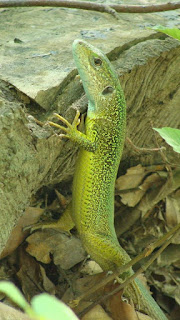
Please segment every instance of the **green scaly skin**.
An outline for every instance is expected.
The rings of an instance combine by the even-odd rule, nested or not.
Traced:
[[[94,260],[101,266],[103,270],[113,270],[127,263],[131,259],[126,252],[119,244],[114,227],[114,189],[115,181],[124,143],[126,122],[126,106],[123,92],[120,85],[118,78],[111,64],[105,55],[100,51],[92,46],[81,40],[75,40],[73,44],[73,55],[79,73],[82,80],[83,86],[89,101],[87,115],[85,123],[85,133],[82,133],[77,130],[78,120],[78,114],[72,125],[59,115],[60,120],[67,125],[67,128],[57,125],[59,127],[67,133],[64,135],[79,145],[80,149],[79,155],[77,160],[73,184],[72,211],[72,217],[84,246],[87,251]],[[167,320],[164,314],[140,281],[141,280],[137,279],[126,288],[124,295],[130,296],[133,300],[135,304],[138,303],[140,309],[156,320]],[[131,269],[121,276],[123,280],[134,273]]]

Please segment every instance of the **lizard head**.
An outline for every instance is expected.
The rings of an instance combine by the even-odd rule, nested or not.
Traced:
[[[76,65],[83,84],[84,89],[89,101],[88,113],[99,114],[104,111],[100,109],[105,108],[109,109],[115,99],[124,98],[122,90],[117,76],[113,67],[107,57],[98,49],[93,46],[82,40],[75,40],[73,43],[73,54]]]

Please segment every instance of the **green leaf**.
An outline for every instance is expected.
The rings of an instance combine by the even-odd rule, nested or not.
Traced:
[[[166,34],[176,39],[180,40],[180,30],[177,28],[166,28],[160,25],[159,26],[155,26],[149,29],[152,29]]]
[[[13,283],[6,281],[1,281],[0,284],[0,291],[4,293],[16,304],[21,308],[24,310],[25,310],[29,309],[30,305],[27,302],[22,294],[19,289],[17,289],[15,285]]]
[[[164,127],[160,129],[158,128],[152,128],[157,131],[166,142],[171,146],[172,146],[174,151],[180,153],[180,130],[168,127]]]
[[[32,308],[37,315],[41,316],[45,319],[50,320],[78,320],[78,319],[71,309],[62,302],[60,301],[55,297],[49,295],[45,293],[39,295],[32,298],[31,302]]]

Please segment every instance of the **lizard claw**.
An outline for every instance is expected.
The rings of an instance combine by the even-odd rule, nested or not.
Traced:
[[[79,125],[80,121],[79,117],[80,115],[80,113],[78,109],[75,116],[75,117],[71,125],[65,118],[64,118],[60,115],[56,113],[53,114],[61,121],[61,122],[67,126],[68,127],[65,127],[51,121],[48,121],[48,124],[62,130],[63,131],[67,134],[71,132],[72,131],[76,130],[78,125]],[[65,137],[69,138],[67,137],[69,136],[61,134],[61,137]]]
[[[76,113],[75,117],[73,121],[72,125],[74,128],[78,128],[76,127],[80,124],[80,120],[79,116],[80,118],[80,113],[78,109],[76,112]]]

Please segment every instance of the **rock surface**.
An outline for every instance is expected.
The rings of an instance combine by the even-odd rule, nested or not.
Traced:
[[[77,150],[70,142],[65,140],[61,141],[53,132],[51,128],[40,126],[34,121],[34,117],[43,122],[56,111],[72,122],[77,106],[84,113],[86,106],[86,101],[83,97],[83,87],[75,77],[77,73],[72,56],[71,46],[74,39],[81,38],[98,47],[108,54],[118,74],[126,96],[128,113],[127,122],[127,134],[135,144],[141,147],[155,147],[153,127],[169,126],[178,128],[180,124],[178,102],[180,98],[179,84],[180,42],[146,28],[160,24],[170,27],[178,27],[178,10],[170,13],[138,14],[119,14],[119,20],[106,13],[93,12],[75,9],[53,8],[30,8],[0,9],[0,28],[1,32],[0,47],[0,75],[1,79],[0,106],[0,129],[1,143],[0,166],[0,203],[1,211],[0,252],[2,251],[14,226],[27,207],[32,204],[34,196],[41,187],[48,186],[72,179]],[[134,154],[131,147],[127,146],[124,151],[122,163],[123,170],[139,162],[151,164],[162,162],[161,156],[157,154],[138,155]],[[171,149],[167,151],[169,158],[174,160],[174,154]]]

